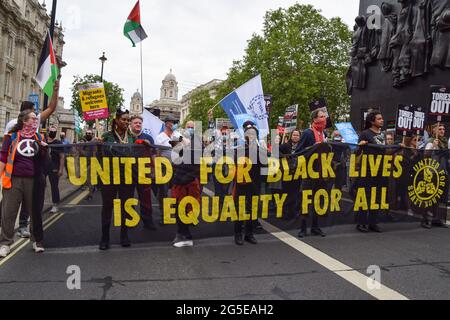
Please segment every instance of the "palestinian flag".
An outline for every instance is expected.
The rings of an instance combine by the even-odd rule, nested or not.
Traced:
[[[37,82],[44,92],[48,97],[52,97],[53,93],[53,88],[58,76],[58,70],[56,62],[56,59],[51,38],[48,31],[41,54],[37,73],[36,78]]]
[[[124,27],[124,34],[132,43],[135,48],[136,44],[142,41],[148,37],[143,28],[141,24],[140,11],[140,2],[138,1],[130,14]]]

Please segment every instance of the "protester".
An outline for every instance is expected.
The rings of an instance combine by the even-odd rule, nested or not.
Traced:
[[[143,157],[152,158],[151,164],[148,166],[152,166],[154,162],[153,160],[154,156],[154,150],[149,147],[154,144],[153,138],[149,135],[143,132],[143,117],[135,115],[131,117],[131,127],[130,125],[131,133],[136,140],[147,147],[137,150],[137,157]],[[153,220],[152,197],[152,190],[151,185],[145,185],[137,184],[137,189],[139,201],[141,210],[140,214],[145,228],[149,230],[156,230]],[[135,179],[137,178],[135,173]]]
[[[300,208],[300,197],[299,197],[301,186],[301,181],[288,181],[290,182],[282,181],[282,187],[283,193],[288,194],[283,210],[285,219],[292,219],[298,215]],[[280,153],[281,161],[287,161],[289,167],[289,171],[290,175],[294,175],[297,167],[297,159],[301,151],[300,146],[300,141],[301,135],[299,130],[294,130],[291,135],[289,142],[280,146]]]
[[[58,100],[59,84],[60,84],[59,79],[55,82],[53,89],[54,89],[54,93],[49,104],[47,108],[37,116],[39,123],[44,123],[55,111],[57,107]],[[43,209],[45,194],[45,176],[36,176],[34,182],[39,187],[33,195],[35,200],[36,208],[42,207]],[[28,220],[30,213],[25,210],[23,205],[20,212],[18,236],[22,238],[30,238],[30,233],[28,230]],[[35,111],[35,107],[34,103],[28,101],[24,101],[21,105],[20,112],[29,111]],[[5,128],[4,135],[9,134],[18,121],[17,117],[8,123]],[[0,218],[1,216],[1,208],[2,206],[0,201]],[[37,130],[38,132],[39,126]]]
[[[101,185],[101,191],[103,204],[102,213],[102,236],[99,248],[101,250],[108,250],[110,247],[110,230],[113,211],[113,202],[116,197],[120,199],[122,204],[121,209],[122,214],[121,219],[121,227],[120,240],[122,247],[130,247],[131,245],[128,235],[128,228],[125,223],[127,218],[127,214],[124,208],[125,202],[133,197],[135,186],[120,184],[118,185]],[[122,145],[123,144],[135,144],[135,139],[129,131],[130,118],[129,111],[123,111],[119,108],[113,121],[111,131],[104,134],[102,138],[103,143]],[[125,157],[128,151],[117,146],[118,147],[104,148],[105,156],[112,157]],[[120,174],[123,181],[124,171],[122,168]]]
[[[448,146],[449,142],[446,136],[445,126],[439,123],[433,126],[432,129],[433,137],[430,138],[425,148],[427,151],[424,156],[431,158],[441,164],[441,167],[444,168],[448,176],[449,169],[448,167],[449,155]],[[441,202],[446,204],[447,200],[444,196],[438,204],[428,210],[424,210],[421,226],[426,229],[431,229],[432,226],[444,228],[448,228],[447,221],[447,208],[440,209]],[[449,184],[447,180],[444,193],[447,196]]]
[[[59,178],[63,175],[65,159],[64,148],[59,147],[50,148],[50,153],[51,161],[50,165],[45,172],[48,177],[51,186],[52,200],[53,206],[50,213],[58,213],[59,211],[58,204],[59,206],[60,201]],[[50,127],[48,134],[47,141],[46,141],[49,146],[62,145],[62,142],[56,138],[57,136],[57,129],[54,127]]]
[[[366,146],[370,144],[375,145],[383,146],[387,143],[382,131],[384,124],[384,120],[380,111],[375,110],[371,110],[366,117],[365,129],[361,134],[359,138],[359,144],[361,147],[360,152],[367,153],[379,153],[384,154],[385,150],[379,150],[373,147],[369,150]],[[379,216],[381,212],[380,210],[359,211],[356,216],[357,226],[357,230],[363,233],[367,233],[369,231],[380,233],[381,229],[378,225]],[[384,178],[376,177],[370,177],[372,178],[359,179],[358,184],[359,187],[372,186],[376,185],[381,188],[384,184],[387,186],[388,182]],[[377,199],[371,199],[371,192],[368,187],[366,190],[366,195],[368,195],[368,204]]]
[[[184,152],[191,152],[191,156],[190,160],[194,159],[195,152],[193,140],[184,139],[178,132],[173,133],[170,143],[173,148],[171,159],[174,161],[173,168],[173,175],[171,191],[171,195],[176,201],[177,210],[176,214],[177,228],[177,233],[172,245],[177,248],[193,246],[193,238],[189,230],[189,226],[183,222],[179,215],[178,206],[184,197],[192,197],[199,201],[201,196],[199,179],[200,175],[200,166],[195,164],[195,161],[189,161],[186,164],[183,160]],[[189,216],[189,212],[194,208],[188,206],[186,210],[186,215]]]
[[[232,147],[232,142],[230,138],[230,131],[227,126],[223,126],[220,131],[220,136],[216,139],[212,156],[214,157],[214,163],[213,172],[216,172],[217,163],[221,158],[229,155]],[[214,192],[215,196],[219,197],[219,206],[221,207],[226,196],[230,194],[230,188],[232,184],[223,184],[219,182],[215,174],[212,175],[214,186]],[[222,174],[225,178],[229,175],[230,169],[229,165],[222,165]],[[231,155],[233,154],[231,151]]]
[[[164,150],[158,149],[158,155],[166,158],[171,161],[171,151],[172,147],[170,143],[173,134],[178,128],[177,121],[172,115],[168,115],[164,120],[165,126],[164,131],[157,136],[155,143],[157,146],[161,146],[166,148]],[[163,199],[168,197],[169,186],[168,184],[158,185],[158,199],[160,211],[160,224],[163,225],[163,216],[162,216],[164,208],[163,205]],[[162,173],[165,174],[165,172]]]
[[[80,153],[80,157],[81,156],[88,158],[88,159],[95,156],[96,154],[96,146],[94,145],[96,142],[94,135],[92,130],[88,129],[89,130],[86,130],[85,134],[80,140],[80,144],[83,144],[78,149]],[[91,184],[90,178],[88,178],[84,188],[87,188],[89,192],[86,198],[85,197],[85,201],[91,201],[95,192],[96,188]],[[90,164],[88,161],[88,171],[89,173]]]
[[[387,134],[386,132],[386,145],[389,146],[393,146],[395,144],[395,140],[394,135],[392,132],[388,132]]]
[[[61,132],[60,135],[60,140],[62,145],[70,145],[70,143],[66,138],[66,134],[65,132]],[[66,159],[69,154],[70,154],[70,147],[65,147],[64,150],[64,155]],[[67,163],[68,162],[64,161],[64,167],[67,175],[68,177],[68,170]]]
[[[312,147],[317,144],[328,142],[324,131],[327,125],[327,113],[322,109],[318,109],[311,113],[312,124],[310,128],[304,131],[301,137],[298,148],[302,153],[307,149]],[[328,182],[323,179],[315,180],[307,179],[302,182],[302,190],[312,190],[314,195],[319,189],[327,189]],[[318,215],[313,206],[310,206],[309,214],[312,218],[311,235],[325,237],[326,235],[319,226]],[[298,238],[304,238],[307,234],[307,221],[308,217],[302,214],[302,219],[301,228],[298,234]]]
[[[237,151],[236,163],[240,163],[242,157],[248,158],[253,162],[249,174],[251,181],[236,182],[233,193],[236,203],[241,195],[246,197],[246,212],[252,212],[252,197],[260,194],[262,181],[261,172],[261,167],[262,159],[259,158],[265,153],[260,151],[260,147],[258,145],[259,131],[256,126],[256,124],[251,121],[246,121],[243,126],[245,138],[245,145],[239,148]],[[257,240],[254,236],[254,223],[251,221],[245,221],[245,236],[243,240],[243,228],[244,222],[240,221],[235,222],[235,241],[236,245],[241,246],[244,244],[244,240],[249,243],[253,244],[257,244]]]
[[[3,198],[3,202],[0,241],[0,257],[5,257],[9,255],[10,251],[10,247],[14,242],[14,229],[17,217],[21,204],[27,212],[31,212],[31,236],[35,252],[39,253],[44,251],[42,243],[43,238],[42,221],[41,221],[39,230],[35,227],[39,227],[38,222],[34,221],[35,216],[41,213],[33,208],[34,176],[40,173],[35,169],[39,165],[41,152],[44,144],[40,135],[36,132],[39,126],[39,119],[33,111],[28,110],[20,113],[17,123],[5,137],[0,154],[0,176],[2,176]]]

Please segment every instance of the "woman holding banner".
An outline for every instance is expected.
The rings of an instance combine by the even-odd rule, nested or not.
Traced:
[[[284,215],[287,219],[293,219],[298,213],[300,209],[300,196],[299,198],[301,183],[300,181],[291,181],[289,182],[282,182],[282,186],[283,192],[288,195],[283,209]],[[297,158],[301,150],[299,145],[301,134],[299,130],[294,130],[292,133],[291,138],[289,142],[280,146],[280,157],[282,157],[281,161],[287,161],[289,168],[289,174],[294,175],[296,170],[297,164]]]
[[[130,247],[131,245],[128,235],[128,228],[125,223],[126,219],[126,213],[124,207],[126,200],[133,198],[135,187],[127,185],[121,184],[117,185],[101,185],[101,191],[103,204],[102,211],[102,237],[99,249],[104,251],[110,249],[110,230],[112,217],[113,213],[114,201],[118,196],[121,201],[121,230],[120,239],[122,247]],[[129,111],[123,111],[119,109],[112,124],[112,130],[104,134],[102,138],[103,143],[111,145],[109,148],[103,148],[103,155],[109,157],[120,157],[129,156],[130,150],[119,146],[120,145],[131,144],[135,144],[135,139],[129,131],[130,118]],[[123,182],[124,172],[122,169],[120,173]]]

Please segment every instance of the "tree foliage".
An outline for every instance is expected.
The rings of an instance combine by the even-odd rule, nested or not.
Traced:
[[[349,111],[349,97],[346,90],[345,77],[348,66],[348,53],[350,49],[352,34],[347,25],[339,18],[328,19],[321,15],[319,10],[310,5],[304,5],[296,4],[286,9],[282,8],[266,13],[262,35],[254,34],[248,42],[248,46],[242,60],[234,61],[228,75],[228,79],[219,87],[217,101],[205,101],[204,105],[199,101],[191,115],[192,120],[199,116],[204,117],[205,112],[220,99],[255,76],[261,74],[265,93],[273,95],[274,102],[270,122],[272,129],[276,126],[279,116],[283,116],[286,108],[295,104],[299,105],[299,117],[304,123],[303,128],[309,123],[309,103],[323,96],[327,100],[330,114],[335,117]],[[215,116],[221,112],[215,110]]]
[[[100,76],[91,74],[83,77],[78,76],[74,76],[74,81],[73,81],[71,90],[72,92],[72,99],[71,106],[72,110],[76,110],[81,119],[83,119],[83,114],[81,108],[80,98],[78,89],[80,85],[83,85],[102,82]],[[107,101],[110,114],[110,120],[119,108],[123,106],[124,100],[123,94],[124,90],[116,84],[107,81],[103,81],[105,88],[105,92],[107,97]],[[88,126],[92,126],[93,122],[87,122]]]

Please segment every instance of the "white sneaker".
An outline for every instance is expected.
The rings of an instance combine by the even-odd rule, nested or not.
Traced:
[[[37,253],[41,253],[45,252],[45,250],[42,245],[43,244],[37,243],[33,243],[33,248],[36,254]]]
[[[59,210],[57,206],[53,206],[50,212],[50,213],[55,214],[59,212]]]
[[[4,258],[8,256],[10,253],[10,247],[8,246],[1,246],[0,249],[0,258]]]
[[[28,232],[27,228],[20,228],[17,233],[17,235],[21,238],[27,239],[31,237],[29,230]]]
[[[177,248],[188,247],[193,247],[193,241],[191,240],[185,240],[187,241],[182,241],[174,243],[173,246]]]

